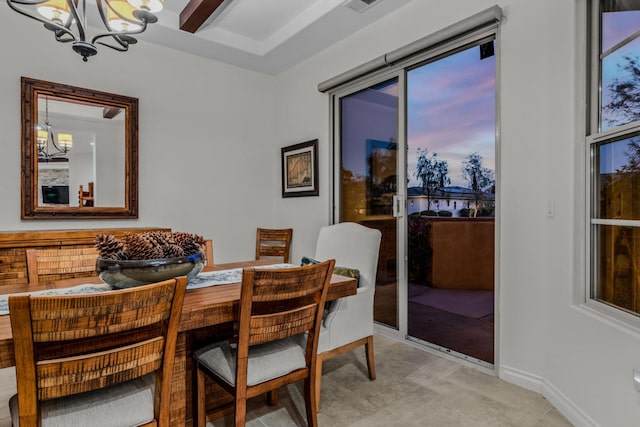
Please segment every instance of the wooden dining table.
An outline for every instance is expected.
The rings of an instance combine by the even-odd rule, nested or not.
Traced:
[[[171,408],[171,426],[191,425],[191,388],[192,374],[190,356],[192,351],[214,340],[228,337],[233,331],[233,322],[237,320],[238,307],[240,296],[240,282],[186,290],[177,339],[172,385]],[[69,287],[89,283],[101,283],[97,277],[83,277],[50,282],[45,282],[38,285],[8,285],[0,287],[0,294],[27,292]],[[13,342],[9,315],[0,315],[0,368],[15,366]],[[357,292],[357,280],[333,274],[327,300],[353,295]],[[259,260],[205,266],[204,271],[214,271],[274,264],[273,260]],[[225,403],[231,398],[222,389],[213,384],[208,384],[207,406],[215,406]]]

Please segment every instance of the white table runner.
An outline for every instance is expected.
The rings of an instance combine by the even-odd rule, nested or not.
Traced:
[[[242,281],[242,268],[235,269],[205,272],[200,273],[187,284],[187,290],[226,284],[237,283]],[[22,294],[41,295],[66,295],[87,294],[107,291],[115,289],[106,284],[83,284],[76,286],[67,288],[51,289],[41,291],[27,292]],[[8,301],[9,294],[0,295],[0,315],[4,315],[9,314]],[[271,268],[290,268],[296,266],[291,264],[273,264],[275,265],[257,266],[256,269]]]

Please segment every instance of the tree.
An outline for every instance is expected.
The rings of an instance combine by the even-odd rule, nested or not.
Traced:
[[[343,214],[347,220],[351,220],[365,214],[367,206],[366,189],[366,183],[365,178],[361,175],[354,175],[352,171],[344,168],[341,169],[342,197],[342,202]]]
[[[614,126],[626,124],[635,121],[640,120],[640,62],[638,58],[632,58],[628,56],[624,56],[624,63],[618,64],[619,69],[625,71],[628,76],[625,80],[616,79],[608,85],[608,90],[611,97],[609,102],[603,108],[603,118],[608,124]]]
[[[471,153],[462,164],[462,178],[466,180],[469,184],[469,187],[473,192],[475,204],[473,216],[476,217],[480,206],[480,202],[484,199],[484,195],[488,192],[493,190],[495,183],[493,172],[489,169],[482,166],[482,157],[477,153]]]
[[[430,210],[431,198],[436,194],[437,190],[441,190],[451,182],[448,176],[448,162],[445,160],[438,160],[438,154],[435,152],[428,156],[428,150],[419,148],[418,153],[417,166],[414,174],[416,178],[420,180],[423,194],[427,195],[427,210]]]
[[[624,173],[636,173],[640,172],[640,139],[635,138],[630,140],[627,147],[627,151],[625,153],[627,157],[628,163],[622,166],[615,171],[619,174]]]

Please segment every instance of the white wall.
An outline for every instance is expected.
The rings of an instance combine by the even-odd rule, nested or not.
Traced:
[[[200,234],[214,240],[216,262],[250,259],[254,256],[255,229],[259,226],[271,226],[274,221],[274,203],[280,192],[271,178],[280,173],[279,156],[275,141],[274,78],[143,42],[137,43],[128,53],[120,53],[104,47],[86,63],[66,44],[59,43],[39,23],[17,15],[4,4],[0,9],[0,39],[4,40],[0,53],[0,144],[3,153],[0,159],[0,230],[161,226]],[[95,89],[139,98],[139,220],[20,221],[20,80],[22,76]]]
[[[575,255],[582,252],[583,186],[575,178],[580,172],[580,123],[583,112],[576,108],[582,62],[577,61],[583,47],[576,34],[578,0],[513,0],[498,2],[506,16],[500,35],[499,70],[501,137],[499,171],[499,299],[499,373],[501,377],[541,392],[576,425],[636,426],[640,417],[640,394],[633,389],[632,368],[640,368],[640,337],[636,331],[609,323],[573,303],[573,290],[582,286],[583,258]],[[277,206],[277,225],[294,227],[293,259],[313,252],[319,227],[329,222],[329,103],[327,95],[317,93],[318,83],[493,5],[495,0],[457,0],[433,6],[433,2],[416,1],[278,77],[278,140],[281,145],[318,138],[320,153],[320,198],[280,199]],[[554,200],[556,209],[554,218],[546,218],[547,200]]]

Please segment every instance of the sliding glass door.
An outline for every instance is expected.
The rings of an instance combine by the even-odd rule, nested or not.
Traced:
[[[382,240],[377,273],[374,318],[378,324],[389,329],[389,333],[489,366],[494,364],[494,343],[496,167],[496,58],[495,34],[485,33],[409,60],[393,69],[380,71],[333,92],[336,222],[352,221],[382,231]]]

